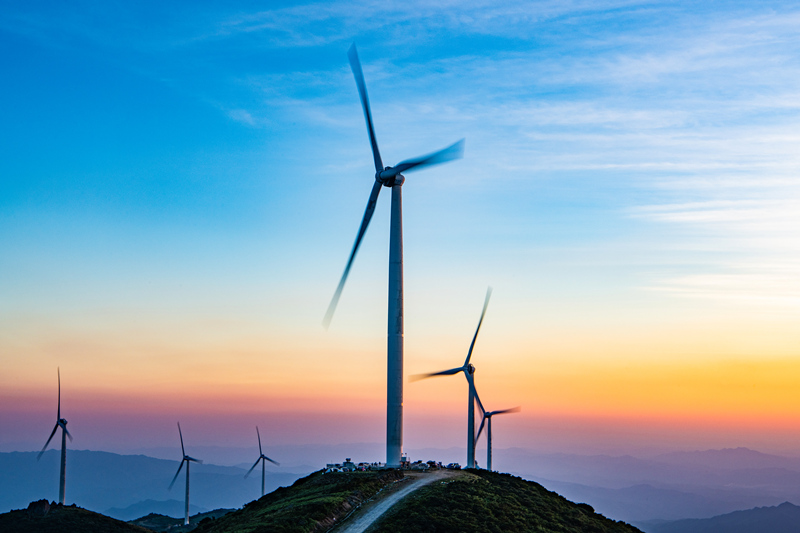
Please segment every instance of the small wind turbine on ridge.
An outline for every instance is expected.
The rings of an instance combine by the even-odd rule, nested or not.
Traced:
[[[178,421],[178,426],[182,452],[183,456],[177,471],[169,486],[169,491],[172,488],[185,462],[186,465],[186,477],[185,500],[185,518],[184,525],[189,525],[189,496],[190,492],[189,487],[190,487],[189,480],[189,466],[190,462],[195,462],[200,464],[204,461],[189,457],[185,452],[181,429],[179,422]]]
[[[73,438],[67,429],[67,420],[61,417],[60,408],[60,366],[57,371],[58,373],[58,396],[57,419],[54,427],[44,446],[37,456],[38,461],[42,456],[59,427],[62,429],[62,437],[60,463],[59,501],[62,506],[65,502],[65,478],[66,456],[66,440],[67,436],[72,442]]]
[[[474,377],[475,367],[470,362],[476,340],[482,324],[492,292],[491,286],[487,290],[483,308],[477,328],[469,348],[467,356],[462,366],[438,372],[412,376],[412,380],[416,381],[422,379],[440,376],[452,375],[463,372],[467,380],[469,392],[468,409],[467,459],[467,468],[475,468],[475,450],[477,438],[475,431],[475,403],[477,401],[482,413],[484,412],[474,384]]]
[[[492,469],[492,417],[496,415],[506,414],[520,412],[522,407],[515,407],[509,409],[492,411],[490,412],[483,411],[483,415],[476,439],[477,440],[480,436],[484,428],[484,424],[488,421],[487,428],[487,464],[486,468],[491,471]]]
[[[348,50],[348,56],[357,86],[369,136],[375,169],[374,182],[357,236],[342,276],[323,320],[325,328],[329,326],[359,247],[375,210],[377,199],[382,187],[388,187],[392,189],[389,258],[389,280],[387,354],[387,390],[386,465],[398,467],[402,458],[403,400],[403,250],[402,227],[402,189],[405,179],[401,172],[418,170],[424,167],[457,159],[463,156],[464,139],[444,149],[428,155],[402,161],[394,167],[384,167],[378,146],[369,104],[364,77],[355,44]]]
[[[262,464],[262,471],[261,496],[263,497],[265,494],[265,462],[268,461],[278,466],[281,464],[269,458],[263,454],[258,426],[256,426],[258,439],[259,449],[259,457],[255,463],[245,475],[245,480],[255,468],[260,461]]]

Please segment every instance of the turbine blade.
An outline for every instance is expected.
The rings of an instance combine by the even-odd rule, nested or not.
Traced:
[[[482,418],[476,437],[476,443],[477,443],[484,428],[487,417],[484,415]]]
[[[355,43],[353,43],[348,52],[348,56],[350,64],[357,86],[368,130],[376,171],[379,172],[383,170],[383,165],[378,147],[371,114],[365,82],[361,65],[359,60]]]
[[[61,388],[60,383],[60,367],[58,367],[58,403],[57,416],[57,420],[61,420],[60,411],[60,392]]]
[[[201,464],[203,463],[203,461],[189,456],[185,456],[185,460],[195,462]]]
[[[254,464],[248,471],[245,475],[244,477],[246,480],[250,474],[256,467],[262,459],[262,457],[259,457],[259,458]]]
[[[417,381],[428,378],[438,376],[448,375],[452,375],[456,374],[465,370],[464,367],[455,368],[443,371],[432,373],[419,374],[413,375],[409,377],[410,381]]]
[[[261,455],[263,455],[261,442],[260,438],[260,434],[258,428],[258,426],[256,426],[258,439],[259,449],[260,456]]]
[[[380,182],[376,180],[373,186],[363,218],[352,250],[343,274],[323,320],[323,326],[327,329],[331,321],[350,270],[359,247],[374,212],[379,193],[382,186]]]
[[[495,411],[491,412],[491,415],[495,415],[513,413],[520,412],[522,408],[518,406],[513,408],[508,409]]]
[[[56,423],[51,433],[44,446],[37,456],[37,460],[39,460],[54,436],[60,424]]]
[[[276,466],[280,466],[280,463],[271,459],[268,457],[262,455],[263,458],[268,461],[276,465]]]
[[[181,428],[179,422],[177,424],[178,426],[180,439],[182,451],[182,455],[185,457],[186,456],[185,452],[184,445],[182,437],[182,433]]]
[[[473,388],[475,399],[482,416],[485,416],[486,412],[484,407],[483,406],[479,396],[473,384]]]
[[[442,163],[462,158],[463,156],[465,140],[462,139],[452,145],[436,152],[416,158],[403,161],[394,166],[389,170],[395,175],[406,171],[417,170],[423,167]]]
[[[172,481],[169,486],[168,490],[171,490],[177,478],[180,473],[184,463],[184,462],[183,458],[180,463],[179,467]]]
[[[61,426],[66,435],[69,439],[71,443],[73,441],[73,437],[72,436],[67,429],[65,424]]]
[[[488,286],[483,308],[479,322],[474,336],[469,349],[467,357],[465,361],[464,366],[468,366],[474,347],[475,343],[485,315],[492,292],[492,288]]]

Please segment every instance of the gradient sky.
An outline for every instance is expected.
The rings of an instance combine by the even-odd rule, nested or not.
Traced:
[[[0,9],[0,99],[0,451],[36,449],[44,443],[56,412],[56,366],[62,369],[64,410],[77,448],[119,451],[175,444],[176,419],[196,443],[249,446],[256,423],[274,443],[383,442],[389,206],[384,190],[329,331],[320,325],[347,258],[374,178],[368,138],[346,52],[352,41],[359,46],[381,151],[387,165],[467,139],[464,160],[408,174],[404,189],[406,375],[461,365],[490,284],[495,291],[475,350],[476,382],[487,409],[522,406],[523,413],[495,420],[495,445],[548,450],[612,451],[739,446],[792,453],[800,448],[800,12],[796,2],[588,2],[260,2],[218,3],[5,2]],[[464,446],[466,382],[458,376],[405,385],[406,448]]]

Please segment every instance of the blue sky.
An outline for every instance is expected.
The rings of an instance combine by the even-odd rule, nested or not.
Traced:
[[[387,165],[467,139],[464,160],[408,175],[404,191],[408,368],[418,372],[444,365],[466,348],[487,284],[496,288],[485,343],[498,353],[486,379],[503,380],[524,357],[531,381],[541,368],[626,361],[796,357],[800,308],[800,187],[797,180],[800,107],[800,10],[791,2],[587,2],[430,2],[221,3],[20,3],[0,7],[3,81],[0,177],[0,349],[11,370],[1,383],[12,397],[41,390],[50,382],[38,370],[59,365],[93,369],[92,379],[111,383],[127,370],[144,366],[174,379],[199,350],[206,369],[249,364],[279,346],[321,383],[335,371],[320,347],[350,354],[346,364],[379,370],[385,328],[388,194],[383,194],[329,333],[319,324],[346,261],[372,182],[370,150],[346,51],[353,41],[359,46],[381,150]],[[270,354],[265,367],[280,367],[283,381],[298,371]]]

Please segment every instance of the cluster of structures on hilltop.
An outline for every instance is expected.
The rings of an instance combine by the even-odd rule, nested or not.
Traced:
[[[393,469],[389,466],[382,462],[364,462],[354,463],[350,458],[346,458],[343,463],[327,463],[324,473],[343,472],[354,472]],[[426,462],[419,460],[414,462],[410,462],[407,456],[403,455],[400,467],[403,470],[424,471],[446,469],[461,469],[460,463],[451,463],[444,465],[440,462],[431,460]]]

